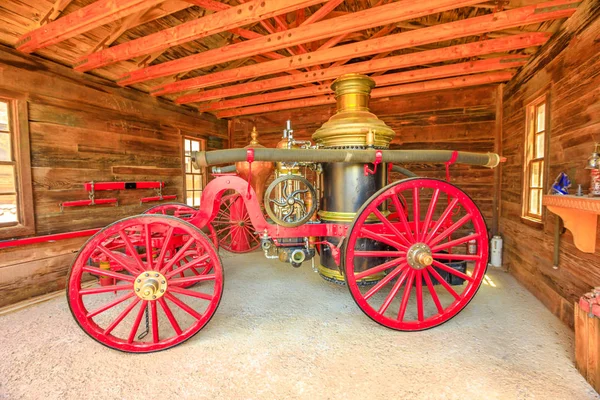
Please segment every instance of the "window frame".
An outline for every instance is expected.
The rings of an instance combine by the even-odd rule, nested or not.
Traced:
[[[545,206],[541,203],[541,198],[544,194],[547,187],[548,177],[548,151],[550,139],[550,108],[551,104],[550,99],[550,92],[549,88],[545,88],[541,93],[534,96],[526,103],[525,110],[525,128],[523,158],[522,185],[522,203],[521,220],[525,223],[537,227],[542,227],[545,215]],[[536,157],[537,136],[541,133],[537,131],[537,110],[544,103],[544,130],[543,128],[544,139],[542,157]],[[538,189],[540,192],[540,215],[532,214],[529,207],[530,203],[530,197],[532,189]],[[541,163],[540,174],[541,172],[541,187],[537,188],[531,186],[531,171],[533,163]]]
[[[187,175],[202,175],[202,192],[206,186],[207,182],[207,169],[204,167],[201,168],[202,173],[188,173],[186,166],[186,149],[185,145],[187,140],[198,142],[200,145],[199,147],[201,151],[206,149],[206,140],[204,139],[188,135],[182,135],[182,160],[183,182],[183,203],[187,205],[192,207],[196,207],[196,206],[188,204],[188,200]],[[193,188],[192,191],[196,191]]]
[[[0,226],[0,239],[13,238],[35,234],[35,222],[33,198],[29,130],[28,104],[22,95],[2,90],[0,90],[0,101],[4,102],[8,104],[9,125],[9,130],[11,138],[11,152],[15,168],[15,186],[17,198],[17,206],[18,222],[14,224]]]

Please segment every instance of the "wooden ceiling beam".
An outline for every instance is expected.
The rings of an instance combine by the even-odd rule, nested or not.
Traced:
[[[281,14],[324,2],[325,0],[253,0],[253,1],[223,10],[204,17],[193,20],[165,30],[118,45],[90,55],[79,60],[76,66],[76,70],[85,71],[104,66],[109,64],[134,58],[215,34],[233,29]]]
[[[325,4],[318,10],[300,24],[300,26],[304,26],[312,24],[317,22],[321,20],[325,17],[345,0],[330,0]]]
[[[529,33],[527,34],[519,35],[470,43],[443,48],[423,51],[396,56],[356,63],[339,67],[323,69],[317,73],[303,74],[272,78],[250,83],[240,84],[184,95],[174,100],[179,104],[183,104],[206,101],[257,92],[278,89],[310,82],[334,79],[346,73],[370,73],[380,71],[405,68],[483,55],[503,52],[535,46],[543,45],[551,35],[547,33]]]
[[[514,76],[514,72],[504,71],[500,71],[434,80],[432,80],[408,84],[373,89],[371,93],[371,99],[390,97],[409,94],[474,86],[504,82],[508,81]],[[230,118],[244,115],[259,114],[290,109],[309,107],[328,104],[334,104],[336,101],[334,95],[326,95],[317,97],[273,103],[230,110],[217,113],[217,117],[222,118]]]
[[[317,22],[310,25],[305,23],[302,27],[287,30],[285,34],[281,32],[221,48],[209,50],[204,52],[132,72],[118,80],[119,85],[128,85],[175,74],[185,71],[202,68],[227,62],[240,58],[251,56],[329,37],[336,35],[343,35],[359,30],[388,24],[399,21],[418,17],[472,3],[479,0],[406,0],[369,9],[337,18],[332,20]],[[335,42],[329,41],[318,51],[324,51]],[[306,56],[298,55],[299,59],[310,58],[310,54]],[[290,60],[288,57],[280,60]]]
[[[209,74],[157,87],[151,89],[151,94],[158,96],[166,94],[204,88],[224,84],[254,77],[284,72],[290,69],[306,68],[315,65],[351,58],[360,57],[382,52],[403,49],[436,42],[441,42],[458,38],[483,34],[487,32],[556,19],[568,17],[573,14],[581,0],[555,0],[548,2],[521,8],[457,21],[383,37],[335,47],[327,50],[314,52],[304,55],[289,57],[218,73]],[[428,4],[421,0],[420,4]]]
[[[41,26],[53,21],[61,15],[61,14],[68,6],[73,0],[56,0],[51,8],[40,21],[40,26]]]
[[[516,68],[524,65],[528,61],[528,56],[517,55],[513,56],[500,57],[477,61],[452,64],[437,67],[425,68],[374,77],[377,87],[395,85],[413,82],[486,72],[505,69]],[[204,105],[198,107],[199,111],[214,111],[280,101],[329,94],[333,92],[328,85],[313,86],[304,88],[287,90],[233,99]]]
[[[103,25],[108,24],[132,14],[164,2],[164,0],[99,0],[91,4],[32,31],[20,37],[16,44],[18,50],[26,53],[30,53],[65,40],[77,35],[81,34]]]

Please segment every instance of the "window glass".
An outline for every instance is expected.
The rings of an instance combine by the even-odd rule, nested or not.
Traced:
[[[199,151],[204,149],[204,141],[184,138],[184,153],[185,158],[184,163],[185,185],[186,193],[186,203],[191,206],[198,207],[200,204],[201,195],[204,184],[204,168],[197,169],[193,167],[191,160],[191,153],[194,151]]]
[[[523,216],[541,222],[542,212],[542,198],[544,191],[544,175],[546,139],[547,138],[545,122],[547,117],[546,113],[547,109],[546,96],[544,95],[528,105],[526,114],[527,118],[526,125],[527,129],[526,133],[524,169],[523,190]]]
[[[536,153],[533,158],[543,158],[544,156],[544,151],[545,137],[544,133],[541,133],[536,135],[536,143],[535,147],[536,149]]]
[[[537,107],[537,127],[536,132],[540,132],[545,130],[545,103],[543,103]]]

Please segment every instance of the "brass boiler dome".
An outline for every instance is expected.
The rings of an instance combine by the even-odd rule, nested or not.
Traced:
[[[335,93],[337,105],[337,112],[313,134],[312,139],[318,144],[325,148],[356,147],[374,146],[376,148],[388,148],[391,141],[395,135],[394,130],[368,110],[370,94],[375,85],[375,80],[365,75],[353,73],[341,76],[332,83],[331,88]]]

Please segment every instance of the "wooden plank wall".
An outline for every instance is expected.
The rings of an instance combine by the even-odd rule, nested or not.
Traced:
[[[505,264],[519,281],[532,292],[555,314],[569,326],[573,327],[573,303],[592,287],[600,285],[600,228],[595,254],[583,253],[575,248],[571,233],[567,231],[561,238],[559,269],[553,269],[553,252],[555,216],[545,209],[542,227],[534,228],[521,221],[522,166],[525,129],[525,108],[529,100],[546,90],[550,90],[550,138],[546,187],[550,186],[560,172],[567,172],[573,183],[573,192],[580,183],[586,190],[590,185],[589,171],[584,170],[586,159],[592,154],[594,142],[600,141],[600,3],[587,0],[565,24],[561,30],[521,72],[505,87],[503,113],[503,135],[502,152],[508,159],[502,171],[500,230],[504,238],[504,250]]]
[[[67,208],[62,213],[58,203],[69,200],[87,199],[87,194],[81,185],[87,181],[107,181],[120,180],[131,181],[162,180],[166,182],[165,194],[177,194],[179,199],[183,199],[182,156],[182,135],[206,138],[209,149],[227,148],[227,122],[208,115],[201,115],[130,89],[121,89],[112,82],[77,73],[68,68],[33,57],[20,54],[6,47],[0,47],[0,89],[28,100],[29,110],[32,173],[37,236],[105,226],[118,219],[143,212],[155,203],[141,205],[139,198],[156,195],[152,190],[133,190],[118,192],[99,192],[96,198],[115,197],[119,198],[119,207],[105,206]],[[66,272],[73,257],[86,238],[0,250],[0,307],[33,296],[64,288]]]
[[[483,152],[494,151],[496,103],[496,86],[483,86],[456,90],[450,90],[373,100],[370,106],[371,111],[396,131],[396,135],[390,147],[394,149],[445,149]],[[255,124],[259,133],[259,140],[265,147],[274,147],[281,138],[287,119],[291,119],[295,137],[299,139],[308,139],[335,111],[335,106],[321,106],[303,109],[283,111],[254,116],[236,118],[232,120],[235,146],[245,146],[249,141],[249,134]],[[492,226],[492,205],[494,189],[493,171],[487,168],[454,165],[452,169],[452,181],[472,196],[480,207],[490,227]],[[431,165],[423,164],[405,166],[419,175],[445,179],[445,170],[443,165]]]

